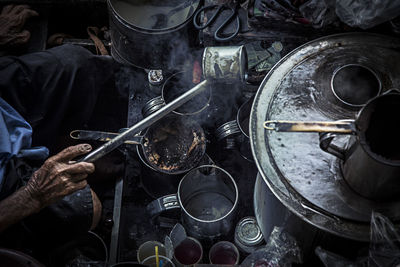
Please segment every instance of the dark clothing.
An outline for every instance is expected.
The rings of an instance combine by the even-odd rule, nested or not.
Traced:
[[[56,136],[67,133],[73,129],[81,128],[91,117],[99,92],[113,77],[113,70],[116,66],[111,57],[94,55],[84,48],[71,45],[65,45],[44,51],[16,57],[0,57],[0,96],[18,112],[33,127],[32,146],[43,145],[49,147],[51,155],[56,153],[52,149],[55,144]],[[24,222],[25,226],[31,230],[40,234],[45,233],[71,233],[66,228],[74,232],[87,231],[91,224],[93,209],[90,187],[85,188],[44,209],[39,213],[27,218]],[[0,193],[0,200],[13,193],[16,189],[25,184],[35,169],[41,166],[42,162],[36,162],[22,158],[13,157],[7,166],[4,182],[4,189]]]
[[[46,51],[29,54],[18,57],[0,57],[0,96],[14,108],[33,127],[32,146],[45,146],[49,148],[51,153],[55,141],[55,137],[62,132],[66,132],[73,129],[75,125],[82,127],[91,117],[100,89],[113,77],[114,62],[110,56],[96,56],[86,49],[71,45],[63,45]]]

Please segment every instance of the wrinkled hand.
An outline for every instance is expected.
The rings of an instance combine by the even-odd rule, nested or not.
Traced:
[[[95,168],[93,164],[84,162],[72,163],[71,160],[76,157],[88,153],[92,149],[90,145],[86,144],[79,144],[81,145],[72,146],[65,149],[56,155],[45,161],[41,168],[34,173],[26,186],[26,190],[30,193],[33,201],[37,201],[40,209],[80,189],[83,189],[87,184],[86,178],[88,174],[93,173]]]
[[[29,31],[23,29],[25,23],[28,18],[40,15],[36,11],[32,10],[26,5],[6,5],[2,10],[0,14],[0,46],[5,46],[18,45],[26,43],[29,39],[30,35]]]

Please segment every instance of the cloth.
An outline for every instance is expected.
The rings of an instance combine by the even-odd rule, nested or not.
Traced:
[[[70,45],[64,45],[40,52],[25,55],[18,57],[0,57],[0,169],[3,188],[0,192],[0,200],[6,197],[25,184],[35,170],[39,168],[48,154],[47,148],[39,147],[31,147],[37,144],[44,145],[50,148],[50,155],[59,151],[51,151],[57,136],[68,133],[71,129],[81,128],[91,117],[100,90],[114,82],[114,69],[118,66],[110,56],[97,56],[82,47]],[[89,186],[63,198],[62,200],[47,207],[40,212],[24,220],[24,229],[28,229],[33,233],[38,234],[38,238],[64,235],[62,236],[69,237],[73,234],[86,231],[90,228],[93,214],[93,208],[91,191]]]
[[[0,57],[0,96],[12,106],[33,128],[32,142],[33,146],[43,145],[49,148],[51,154],[57,152],[54,147],[56,136],[67,135],[70,130],[85,125],[92,115],[99,91],[113,81],[114,68],[118,66],[110,56],[96,56],[86,49],[78,46],[70,45],[64,45],[47,50],[18,57]]]
[[[48,151],[46,147],[39,147],[31,148],[31,140],[32,130],[30,125],[8,104],[0,97],[0,192],[3,184],[5,170],[8,163],[12,157],[18,157],[39,160],[45,160],[48,156]]]

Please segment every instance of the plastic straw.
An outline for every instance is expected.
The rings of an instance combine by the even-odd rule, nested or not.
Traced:
[[[155,250],[156,262],[156,266],[159,267],[160,267],[159,263],[159,259],[158,246],[155,246]]]

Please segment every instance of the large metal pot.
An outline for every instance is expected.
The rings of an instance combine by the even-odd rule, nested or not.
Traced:
[[[267,241],[274,227],[282,227],[284,231],[294,237],[302,251],[303,259],[307,266],[320,266],[321,262],[316,257],[314,251],[317,245],[344,256],[353,257],[356,251],[362,248],[366,248],[369,243],[349,240],[330,233],[320,229],[311,224],[303,217],[299,217],[298,214],[307,214],[308,217],[323,222],[328,223],[329,219],[323,215],[294,200],[289,198],[282,192],[280,192],[278,188],[274,188],[274,194],[264,181],[261,175],[258,173],[254,189],[254,202],[255,216],[263,235]],[[287,208],[290,205],[296,208],[296,212],[293,212]]]
[[[183,63],[189,52],[189,48],[193,43],[196,36],[194,27],[192,23],[193,14],[200,5],[200,0],[190,0],[184,1],[176,0],[160,1],[152,0],[148,1],[144,0],[137,0],[133,1],[123,0],[108,0],[111,38],[112,42],[111,53],[116,60],[122,63],[148,69],[176,69],[176,67]]]
[[[384,202],[369,200],[354,192],[345,181],[339,167],[339,160],[319,148],[318,134],[303,133],[293,134],[267,131],[263,126],[264,121],[286,118],[304,121],[330,121],[344,118],[354,118],[357,112],[353,106],[347,106],[332,92],[330,82],[333,76],[341,67],[351,64],[361,65],[372,70],[382,85],[382,93],[400,84],[400,80],[397,74],[400,70],[399,62],[400,39],[365,33],[353,33],[328,36],[310,42],[293,51],[276,64],[263,81],[255,97],[250,118],[250,136],[252,153],[261,177],[259,183],[269,188],[274,196],[293,214],[310,226],[343,238],[368,242],[371,213],[373,210],[384,214],[396,224],[400,223],[400,199]],[[266,206],[261,204],[266,201],[264,194],[255,194],[255,206],[258,222],[263,228],[264,237],[268,238],[270,229],[264,225],[270,225],[271,217],[260,215],[266,212]],[[342,148],[348,141],[348,136],[337,137],[337,145]]]

